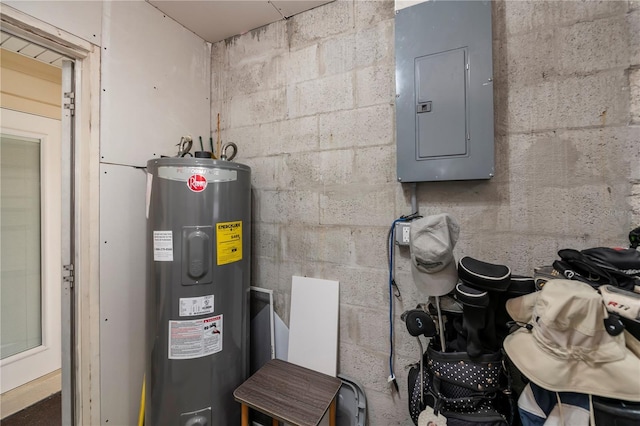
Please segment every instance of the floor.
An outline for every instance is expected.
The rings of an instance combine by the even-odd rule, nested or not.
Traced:
[[[61,393],[59,392],[51,396],[4,419],[0,423],[4,426],[61,426],[62,422],[61,409]]]

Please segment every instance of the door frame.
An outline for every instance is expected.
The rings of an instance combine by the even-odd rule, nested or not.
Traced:
[[[66,341],[73,344],[62,347],[63,367],[63,396],[66,391],[71,397],[63,398],[63,425],[100,424],[99,400],[99,362],[99,177],[100,47],[4,4],[0,4],[0,20],[3,30],[58,52],[74,59],[75,101],[75,115],[70,133],[74,136],[75,142],[62,140],[63,145],[67,142],[72,160],[71,180],[73,184],[71,191],[71,233],[73,240],[70,245],[75,248],[71,256],[74,278],[68,314],[76,320],[68,327],[62,327],[63,343],[67,332]],[[68,362],[65,369],[65,358]]]

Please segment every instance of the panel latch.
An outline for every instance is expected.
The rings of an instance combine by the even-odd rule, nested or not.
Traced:
[[[428,102],[419,103],[417,106],[417,113],[421,113],[430,112],[432,111],[432,101],[428,101]]]

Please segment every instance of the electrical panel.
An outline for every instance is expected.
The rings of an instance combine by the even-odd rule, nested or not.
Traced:
[[[491,1],[427,1],[397,11],[395,20],[397,177],[400,182],[488,179],[494,176],[494,148]]]

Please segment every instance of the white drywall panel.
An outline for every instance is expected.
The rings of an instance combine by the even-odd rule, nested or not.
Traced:
[[[102,1],[95,0],[87,1],[26,1],[4,0],[3,3],[45,22],[97,45],[101,45],[101,35]]]
[[[101,162],[142,166],[151,158],[178,153],[176,145],[182,135],[191,134],[196,142],[199,135],[208,140],[210,133],[210,45],[148,3],[147,2],[106,2],[103,9],[102,54],[101,70],[102,80],[101,107]]]
[[[279,10],[281,14],[287,18],[297,14],[317,7],[334,1],[335,0],[305,0],[301,1],[279,0],[272,0],[270,3]]]
[[[145,211],[146,173],[141,169],[125,166],[102,164],[100,172],[100,245],[100,400],[102,425],[135,425],[137,421],[144,367],[145,316],[146,302],[145,295],[146,259],[145,250],[146,220]]]
[[[335,281],[304,277],[292,276],[291,304],[288,361],[335,377],[337,373],[338,316],[339,312],[339,282]]]
[[[237,35],[282,19],[282,15],[269,2],[260,0],[204,1],[176,1],[150,0],[150,3],[204,39],[212,42],[216,42]]]
[[[395,0],[395,10],[397,11],[424,2],[429,0]]]

